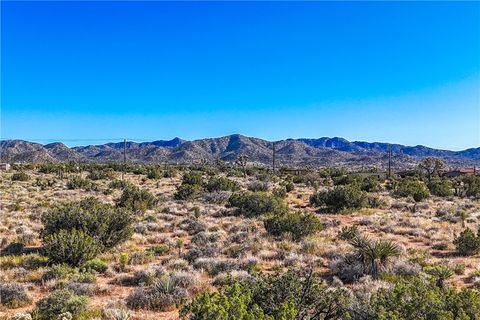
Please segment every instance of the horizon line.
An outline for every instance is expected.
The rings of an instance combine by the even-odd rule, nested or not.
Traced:
[[[212,137],[207,137],[191,139],[186,139],[176,136],[170,139],[140,138],[130,138],[126,137],[122,138],[68,138],[58,139],[48,138],[44,139],[14,138],[0,138],[0,141],[17,140],[41,144],[42,146],[54,143],[62,143],[70,148],[94,145],[102,145],[110,143],[116,143],[126,141],[126,142],[141,143],[148,143],[158,141],[171,141],[177,139],[189,142],[210,139],[217,139],[236,135],[263,140],[269,142],[277,142],[291,140],[296,140],[309,139],[316,140],[326,138],[331,139],[340,138],[352,143],[356,142],[377,143],[396,145],[407,147],[424,147],[437,150],[450,151],[454,151],[456,152],[480,148],[480,146],[475,147],[475,146],[462,149],[458,148],[440,147],[432,147],[422,144],[411,145],[394,142],[360,140],[352,139],[352,140],[339,136],[323,136],[314,138],[310,137],[301,137],[295,138],[289,137],[281,139],[271,140],[254,136],[251,136],[239,133],[234,133]],[[92,142],[96,141],[105,143],[93,144],[82,144],[68,145],[68,142],[88,142],[88,141]]]

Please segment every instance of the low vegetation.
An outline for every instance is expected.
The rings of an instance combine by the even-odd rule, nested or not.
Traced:
[[[447,177],[441,174],[441,163],[430,159],[411,172],[389,176],[377,171],[354,172],[341,168],[306,169],[296,172],[254,167],[245,161],[212,165],[203,162],[194,166],[51,163],[22,165],[0,176],[0,187],[2,214],[0,221],[0,320],[98,320],[153,319],[246,320],[257,319],[280,320],[387,320],[427,319],[438,320],[477,320],[480,313],[480,201],[480,179],[476,176]]]

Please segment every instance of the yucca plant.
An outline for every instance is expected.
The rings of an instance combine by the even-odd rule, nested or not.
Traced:
[[[453,271],[449,266],[443,265],[437,265],[425,269],[425,272],[435,277],[436,279],[436,284],[439,288],[444,289],[445,287],[445,281],[451,277],[452,277],[454,272]]]
[[[397,244],[391,241],[379,240],[372,240],[365,236],[358,236],[353,238],[350,242],[355,248],[355,257],[361,262],[366,273],[371,275],[374,279],[378,279],[380,273],[388,264],[391,258],[400,255],[401,251]]]
[[[131,319],[131,315],[129,311],[124,309],[108,309],[104,311],[105,316],[110,320],[127,320]]]

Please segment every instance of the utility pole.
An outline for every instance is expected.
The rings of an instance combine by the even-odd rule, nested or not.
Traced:
[[[272,163],[273,172],[275,175],[276,165],[276,153],[275,142],[273,142],[273,146]]]
[[[123,167],[122,176],[122,180],[124,180],[124,177],[126,173],[126,139],[124,139],[124,145],[123,162]]]
[[[392,151],[391,146],[389,143],[388,158],[388,178],[392,177],[391,176],[391,164],[392,164],[391,160],[392,156]]]

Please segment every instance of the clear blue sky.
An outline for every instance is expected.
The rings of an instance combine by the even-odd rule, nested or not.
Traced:
[[[170,2],[1,2],[1,137],[40,141],[61,140],[70,145],[102,142],[96,139],[128,138],[145,140],[168,139],[178,136],[188,140],[237,133],[269,139],[305,137],[340,136],[352,140],[380,141],[454,149],[480,147],[480,3],[414,2],[401,3],[315,2],[294,3]]]

